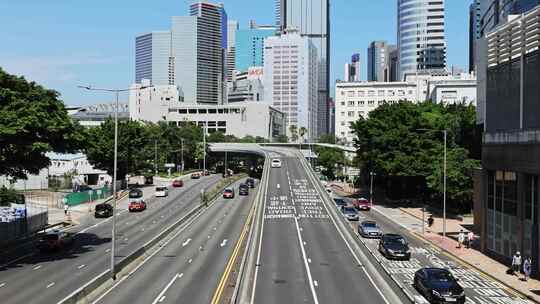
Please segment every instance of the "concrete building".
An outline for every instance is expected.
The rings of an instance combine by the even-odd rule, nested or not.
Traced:
[[[395,50],[395,46],[389,44],[385,41],[374,41],[370,43],[367,52],[368,55],[367,60],[367,81],[373,81],[386,82],[390,81],[390,53]]]
[[[475,223],[481,232],[481,250],[509,264],[514,252],[520,251],[524,257],[531,256],[533,261],[540,261],[540,235],[539,231],[540,197],[540,62],[540,22],[540,4],[534,8],[512,18],[507,22],[502,21],[492,31],[483,33],[487,44],[486,53],[477,53],[478,62],[483,58],[487,61],[486,74],[486,90],[484,132],[482,150],[482,170],[479,178],[475,184],[475,193],[478,198],[475,202]],[[533,274],[539,275],[540,271],[538,263],[533,263]],[[537,1],[522,1],[523,6]]]
[[[265,50],[264,55],[265,59],[264,68],[265,100],[286,114],[288,128],[294,124],[299,129],[304,126],[308,131],[308,139],[313,140],[319,137],[319,123],[318,84],[318,63],[317,50],[311,40],[306,37],[302,37],[298,32],[294,31],[275,37],[270,37],[265,40]],[[287,130],[289,137],[291,130]]]
[[[81,125],[85,127],[93,127],[101,125],[105,121],[110,118],[115,118],[116,103],[105,103],[103,104],[98,104],[87,106],[80,106],[66,107],[68,114],[72,119],[76,121]],[[129,120],[129,108],[128,103],[120,102],[119,105],[118,116],[119,120]]]
[[[392,103],[400,101],[407,101],[412,102],[416,100],[416,85],[411,83],[403,82],[337,82],[336,87],[335,114],[335,137],[347,145],[353,145],[354,136],[350,127],[350,123],[357,121],[360,117],[367,118],[370,111],[374,110],[379,105],[386,103]]]
[[[328,133],[329,128],[328,123],[328,101],[330,89],[330,41],[331,37],[330,26],[330,0],[312,0],[308,1],[290,0],[275,0],[276,6],[276,24],[280,32],[284,32],[289,29],[297,29],[301,36],[310,38],[317,51],[318,57],[318,125],[318,129],[317,133],[322,134]]]
[[[402,80],[405,74],[418,71],[433,70],[444,70],[446,66],[445,16],[444,0],[435,1],[429,0],[398,0],[397,25],[397,38],[399,53],[399,79]]]
[[[416,100],[420,101],[431,100],[432,102],[450,104],[460,103],[476,105],[477,96],[476,95],[476,87],[477,85],[475,73],[465,73],[453,74],[446,72],[435,72],[431,72],[413,73],[404,75],[404,80],[415,85]]]
[[[389,57],[389,63],[388,67],[389,71],[389,79],[386,81],[393,82],[399,81],[399,51],[397,47],[395,47],[390,50]]]
[[[136,82],[140,83],[143,79],[149,79],[153,85],[174,85],[182,87],[186,102],[197,103],[221,104],[226,102],[227,50],[227,33],[228,29],[226,12],[222,4],[214,4],[204,1],[197,1],[190,6],[190,16],[176,16],[172,17],[171,31],[157,32],[136,37]]]
[[[184,103],[184,98],[182,89],[175,85],[171,85],[147,87],[149,84],[149,80],[143,80],[141,84],[134,84],[130,87],[129,98],[129,115],[130,119],[135,120],[155,122],[165,120],[167,116],[163,114],[169,107]],[[140,88],[144,86],[146,88]]]
[[[233,72],[236,68],[236,40],[237,40],[236,36],[239,29],[239,25],[237,21],[229,20],[227,24],[227,58],[226,62],[227,66],[227,81],[230,82],[233,76]]]
[[[166,85],[173,84],[175,80],[174,73],[174,59],[172,55],[171,44],[171,31],[155,31],[153,32],[136,37],[135,48],[135,82],[140,83],[142,79],[150,79],[154,85]]]
[[[244,102],[249,101],[264,101],[263,71],[263,67],[252,67],[246,72],[239,73],[235,72],[233,75],[232,80],[229,84],[228,89],[228,103]]]
[[[352,55],[350,63],[346,63],[345,66],[344,81],[349,82],[356,82],[360,81],[360,54],[356,53]]]
[[[275,36],[275,28],[265,27],[260,28],[252,21],[252,26],[248,29],[242,29],[238,30],[236,38],[236,63],[235,70],[242,72],[246,72],[251,67],[264,66],[264,40],[269,37]]]

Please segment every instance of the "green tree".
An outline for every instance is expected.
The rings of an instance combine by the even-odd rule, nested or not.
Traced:
[[[338,149],[325,147],[316,146],[315,151],[318,157],[316,162],[323,167],[322,174],[330,179],[335,179],[336,175],[336,171],[344,165],[346,161],[345,155],[343,151]]]
[[[289,128],[290,134],[291,132],[291,136],[290,138],[293,143],[296,143],[298,140],[298,129],[296,125],[291,125]]]
[[[288,141],[288,137],[285,135],[280,135],[276,138],[276,142],[281,143],[287,143]]]
[[[16,178],[27,178],[27,173],[36,174],[51,163],[49,158],[45,156],[46,152],[52,151],[59,152],[75,152],[83,146],[85,138],[83,129],[69,117],[63,103],[59,99],[59,94],[55,91],[46,89],[34,82],[28,82],[22,77],[10,75],[0,69],[0,175],[7,175]]]
[[[324,134],[320,136],[318,142],[321,143],[336,144],[336,140],[335,135],[331,134]]]
[[[301,127],[298,132],[300,137],[302,140],[303,141],[304,141],[304,137],[307,133],[308,132],[307,128],[303,127]]]

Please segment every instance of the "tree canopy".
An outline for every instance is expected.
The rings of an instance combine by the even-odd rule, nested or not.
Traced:
[[[83,146],[85,139],[83,129],[69,117],[62,101],[59,100],[59,93],[45,88],[33,82],[28,82],[24,78],[8,74],[0,68],[0,175],[6,175],[16,178],[26,178],[28,173],[33,174],[38,174],[40,170],[47,167],[50,163],[49,157],[44,156],[46,152],[52,151],[59,152],[75,152]]]
[[[474,140],[475,110],[474,106],[458,105],[450,105],[446,106],[429,102],[415,104],[408,102],[401,102],[394,104],[385,104],[372,111],[367,119],[361,118],[355,122],[351,126],[356,136],[355,145],[358,150],[357,157],[364,169],[375,172],[381,177],[396,176],[424,177],[427,183],[428,190],[441,195],[443,186],[443,161],[444,147],[442,130],[448,130],[447,179],[447,194],[450,199],[458,201],[466,201],[472,199],[472,182],[471,173],[472,169],[479,166],[479,161],[469,158],[469,152],[476,144]]]

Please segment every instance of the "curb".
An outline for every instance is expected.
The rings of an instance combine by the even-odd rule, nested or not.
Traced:
[[[506,288],[513,292],[514,294],[526,299],[530,300],[534,302],[538,302],[538,300],[531,296],[519,290],[518,290],[497,278],[493,276],[487,272],[481,269],[476,266],[452,253],[446,249],[439,246],[435,243],[427,239],[421,235],[416,232],[411,231],[411,233],[420,239],[431,244],[441,250],[445,254],[451,258],[464,265],[469,268],[473,269],[492,280],[502,285]]]

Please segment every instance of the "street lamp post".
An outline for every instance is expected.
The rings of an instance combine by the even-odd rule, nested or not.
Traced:
[[[77,86],[80,88],[85,89],[91,91],[95,91],[110,92],[115,93],[115,112],[114,119],[115,123],[114,132],[114,151],[113,174],[113,207],[112,228],[111,249],[110,264],[110,268],[112,279],[116,281],[115,260],[115,253],[116,231],[116,217],[117,195],[117,166],[118,144],[118,119],[119,97],[119,92],[126,92],[131,90],[135,90],[147,88],[152,86],[144,86],[136,88],[118,89],[96,88],[89,86]]]
[[[181,142],[181,162],[182,174],[184,171],[184,140],[182,137]]]
[[[207,122],[204,122],[203,131],[203,176],[206,171],[206,133],[207,131],[206,126]]]
[[[446,129],[442,130],[430,129],[418,129],[416,130],[421,131],[442,132],[444,136],[444,140],[443,171],[443,235],[442,235],[444,240],[446,237],[446,198],[447,176],[447,135],[448,131]]]
[[[370,173],[370,208],[374,207],[373,206],[373,179],[374,175],[376,175],[372,170]]]

